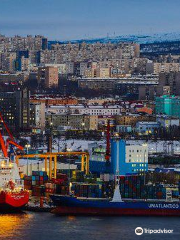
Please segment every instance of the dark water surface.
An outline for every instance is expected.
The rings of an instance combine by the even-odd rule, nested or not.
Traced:
[[[0,240],[107,240],[118,240],[125,239],[123,240],[146,239],[171,239],[180,240],[180,217],[118,217],[59,217],[54,215],[50,213],[31,213],[27,212],[29,213],[15,215],[11,214],[0,215]],[[135,233],[135,228],[137,227],[147,228],[154,229],[170,229],[174,230],[174,234],[144,234],[138,237]]]

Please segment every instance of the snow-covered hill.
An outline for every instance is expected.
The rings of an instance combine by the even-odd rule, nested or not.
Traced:
[[[126,35],[110,37],[101,38],[87,39],[72,40],[72,41],[69,42],[76,43],[81,42],[93,43],[98,42],[105,43],[110,42],[114,43],[121,42],[134,42],[142,44],[160,42],[165,42],[180,41],[180,33],[176,33],[165,33],[141,35],[140,34],[134,35]],[[59,41],[50,41],[49,44],[57,42]],[[66,43],[70,41],[60,41],[59,42],[64,43]]]

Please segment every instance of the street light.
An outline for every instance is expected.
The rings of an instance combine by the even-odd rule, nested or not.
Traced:
[[[84,129],[85,123],[83,122],[81,124],[82,126],[82,130],[84,136]]]
[[[70,187],[71,188],[70,176],[71,178],[70,171],[70,155],[68,155],[69,157],[69,194],[71,191]],[[67,152],[71,152],[73,150],[71,148],[67,148]]]
[[[53,122],[52,115],[51,113],[51,118],[49,130],[48,139],[48,152],[52,152],[52,138],[53,126]]]
[[[25,147],[27,150],[27,156],[28,154],[28,149],[32,146],[30,144],[26,144]],[[27,176],[29,171],[28,170],[29,161],[28,163],[28,156],[27,159]]]
[[[82,121],[82,127],[84,131],[84,129],[85,123],[83,122]]]

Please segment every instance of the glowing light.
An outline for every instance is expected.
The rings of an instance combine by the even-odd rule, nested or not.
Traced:
[[[1,225],[0,232],[0,236],[4,238],[2,239],[14,238],[15,235],[17,235],[17,230],[21,227],[25,228],[26,224],[28,225],[28,224],[33,216],[34,215],[27,214],[15,215],[11,214],[13,215],[0,215],[0,221]]]

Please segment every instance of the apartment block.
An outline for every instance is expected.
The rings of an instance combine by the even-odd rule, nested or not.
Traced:
[[[47,88],[57,87],[58,85],[58,68],[56,67],[52,67],[48,66],[50,67],[39,67],[38,70],[38,81],[41,86],[45,86]]]

